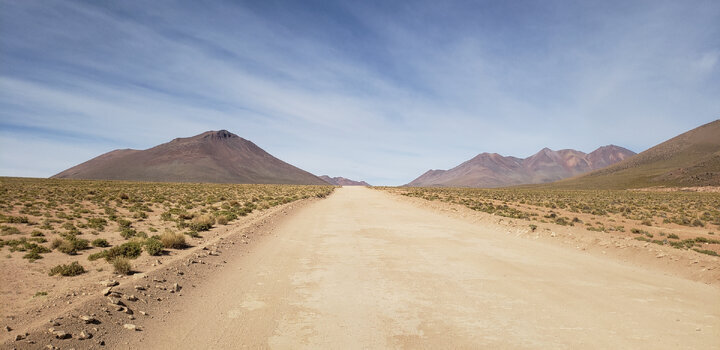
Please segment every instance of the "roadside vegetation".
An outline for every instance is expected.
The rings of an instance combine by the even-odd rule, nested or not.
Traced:
[[[667,245],[679,249],[691,249],[701,254],[716,255],[720,252],[720,240],[715,238],[715,233],[720,231],[720,194],[709,192],[662,192],[619,190],[571,190],[443,188],[379,187],[377,188],[407,196],[462,205],[474,210],[508,218],[583,228],[590,231],[628,233],[634,235],[635,239],[661,245]],[[531,223],[529,227],[535,232],[537,226]]]
[[[156,183],[42,179],[0,178],[0,250],[6,249],[7,258],[19,253],[29,262],[35,262],[52,253],[74,261],[81,255],[91,261],[103,259],[113,266],[116,273],[128,273],[132,270],[130,260],[145,254],[156,256],[164,254],[167,249],[183,249],[193,244],[192,240],[220,225],[227,225],[252,212],[311,197],[324,197],[334,190],[332,186],[260,185]],[[80,264],[74,262],[47,269],[51,275],[71,276],[86,272]]]

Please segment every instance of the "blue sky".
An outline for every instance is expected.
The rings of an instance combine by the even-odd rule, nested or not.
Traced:
[[[344,176],[380,185],[405,184],[429,169],[448,169],[484,151],[526,158],[544,147],[590,151],[602,145],[616,144],[639,152],[673,136],[720,117],[720,1],[159,1],[0,1],[0,175],[46,177],[115,148],[145,149],[178,137],[191,136],[207,130],[226,129],[252,141],[279,158],[318,175]]]

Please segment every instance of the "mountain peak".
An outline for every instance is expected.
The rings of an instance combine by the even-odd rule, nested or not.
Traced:
[[[104,154],[57,174],[55,178],[176,182],[246,183],[287,184],[307,184],[322,185],[326,184],[322,179],[272,156],[250,141],[242,138],[226,130],[205,132],[191,137],[177,138],[172,141],[144,150],[118,150]]]
[[[447,171],[440,170],[428,171],[407,185],[412,186],[451,186],[474,187],[498,187],[522,184],[541,183],[554,181],[581,174],[613,164],[635,154],[621,147],[611,145],[599,149],[589,154],[571,149],[564,149],[556,151],[546,147],[529,157],[524,159],[508,156],[502,156],[496,153],[481,153],[469,160]]]
[[[222,139],[235,138],[239,138],[239,136],[228,131],[223,129],[224,130],[212,131],[208,131],[203,133],[199,135],[198,136],[204,139]]]
[[[327,175],[323,175],[318,177],[322,179],[328,183],[337,186],[371,186],[367,182],[363,181],[357,181],[349,179],[342,177],[331,177]]]

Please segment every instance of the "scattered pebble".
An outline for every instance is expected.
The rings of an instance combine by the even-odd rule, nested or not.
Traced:
[[[92,338],[92,334],[84,331],[85,330],[81,331],[78,337],[79,340],[83,340]]]
[[[104,280],[100,282],[101,285],[105,287],[111,287],[116,286],[120,283],[118,281],[114,280]]]
[[[90,316],[84,315],[83,315],[79,317],[79,318],[84,321],[85,324],[93,324],[98,322],[96,319]]]

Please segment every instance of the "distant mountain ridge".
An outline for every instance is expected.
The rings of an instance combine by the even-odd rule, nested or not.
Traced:
[[[621,162],[605,168],[574,178],[547,185],[548,187],[563,188],[618,189],[664,186],[720,186],[720,120],[715,120],[679,135]]]
[[[358,181],[352,180],[342,177],[331,177],[327,175],[318,176],[328,183],[337,186],[372,186],[364,181]]]
[[[54,178],[143,181],[170,182],[237,183],[260,184],[293,184],[328,185],[323,180],[310,173],[277,159],[253,143],[226,130],[204,132],[192,137],[178,138],[166,143],[144,150],[123,149],[111,151],[52,176]]]
[[[509,156],[502,156],[496,153],[482,153],[471,159],[449,170],[430,170],[406,185],[407,186],[486,187],[501,187],[525,184],[535,184],[552,182],[578,175],[614,164],[636,154],[622,147],[610,145],[599,148],[588,154],[580,151],[569,149],[554,151],[548,148],[544,148],[537,153],[525,159]]]

